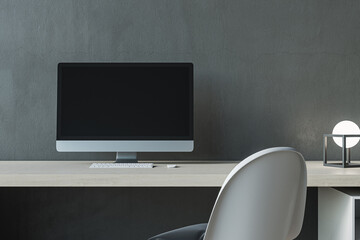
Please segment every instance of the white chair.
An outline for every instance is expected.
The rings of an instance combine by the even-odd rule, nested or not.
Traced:
[[[227,177],[220,190],[208,223],[189,226],[168,232],[153,237],[148,240],[266,240],[288,240],[296,238],[301,230],[304,215],[306,196],[307,177],[305,161],[301,154],[292,148],[284,147],[277,147],[264,150],[250,156],[238,164],[230,173]]]

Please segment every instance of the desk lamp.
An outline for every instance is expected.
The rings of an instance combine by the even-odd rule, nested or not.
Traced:
[[[354,147],[358,143],[360,139],[360,130],[358,126],[353,122],[348,120],[344,120],[335,125],[333,129],[332,134],[324,134],[324,139],[323,158],[324,166],[329,166],[344,167],[342,168],[349,167],[359,167],[360,165],[351,164],[350,157],[350,148]],[[342,163],[328,163],[327,158],[327,137],[332,137],[334,141],[338,146],[342,148]]]

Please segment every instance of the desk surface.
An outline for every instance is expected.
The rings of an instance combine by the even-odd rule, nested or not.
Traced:
[[[92,162],[86,161],[0,161],[0,187],[220,187],[228,174],[237,163],[179,163],[177,168],[166,168],[167,164],[159,163],[155,163],[156,168],[148,169],[90,169],[89,167]],[[321,161],[307,161],[308,177],[308,187],[326,187],[330,186],[343,187],[360,187],[360,168],[349,168],[345,169],[330,167],[323,167]]]

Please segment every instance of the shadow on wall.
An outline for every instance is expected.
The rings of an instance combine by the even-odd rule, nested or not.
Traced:
[[[287,128],[286,121],[274,106],[265,98],[259,98],[255,91],[252,95],[253,99],[246,98],[253,90],[248,90],[243,86],[234,86],[234,82],[223,79],[223,77],[213,73],[210,75],[204,75],[196,76],[194,99],[194,136],[195,144],[193,153],[139,153],[139,159],[144,160],[223,160],[237,161],[242,160],[253,153],[266,148],[278,146],[286,146],[291,145],[291,136],[286,134],[285,128]],[[248,103],[259,105],[260,111]]]
[[[194,82],[194,151],[191,153],[139,153],[139,159],[144,160],[182,160],[189,159],[204,160],[221,159],[225,139],[224,126],[222,119],[225,113],[223,108],[221,107],[222,103],[222,99],[219,98],[218,89],[215,88],[213,82],[216,77],[214,76],[196,76],[197,81]]]

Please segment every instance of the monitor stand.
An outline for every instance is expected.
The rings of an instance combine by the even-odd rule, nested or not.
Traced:
[[[137,158],[137,153],[135,152],[117,152],[116,155],[116,159],[115,163],[138,163]]]

